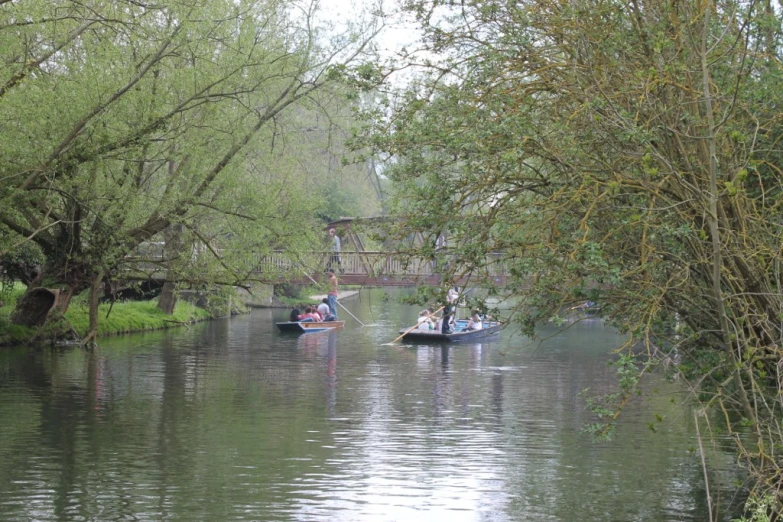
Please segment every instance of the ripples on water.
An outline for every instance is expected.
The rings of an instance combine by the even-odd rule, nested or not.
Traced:
[[[593,319],[535,346],[509,330],[486,342],[455,346],[389,345],[400,327],[415,320],[416,309],[379,299],[380,291],[372,291],[350,305],[353,313],[370,326],[362,327],[348,317],[344,331],[296,337],[277,333],[273,325],[286,311],[255,310],[252,314],[181,330],[106,340],[93,355],[77,350],[32,352],[22,348],[0,353],[0,520],[379,520],[519,521],[534,520],[706,520],[705,496],[698,455],[687,450],[696,443],[691,412],[669,401],[677,395],[675,387],[653,376],[646,386],[661,393],[635,402],[624,415],[616,440],[607,444],[592,443],[580,430],[590,419],[578,394],[587,387],[597,393],[611,391],[614,380],[605,355],[618,344],[618,336]],[[647,428],[656,413],[668,417],[655,434]],[[713,456],[715,467],[731,469],[730,457]]]

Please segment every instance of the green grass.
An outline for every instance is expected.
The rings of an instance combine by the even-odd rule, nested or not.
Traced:
[[[0,287],[0,303],[5,303],[5,305],[14,304],[16,303],[17,299],[23,295],[26,289],[25,285],[16,281],[13,286],[9,288],[4,287]],[[8,307],[6,306],[0,306],[0,315]],[[8,310],[8,316],[12,308]]]
[[[191,322],[210,319],[209,312],[179,299],[173,315],[167,316],[157,308],[157,301],[132,301],[115,303],[108,317],[110,304],[100,304],[99,309],[99,320],[98,335],[103,336],[149,330],[168,328]],[[39,333],[37,329],[15,325],[10,322],[10,316],[18,299],[23,295],[26,287],[18,282],[14,287],[0,296],[3,306],[0,306],[0,345],[15,344],[33,339]],[[82,295],[73,299],[65,316],[67,320],[80,335],[86,335],[89,324],[89,310]]]
[[[21,283],[15,283],[13,287],[9,288],[3,288],[3,292],[0,295],[0,324],[0,343],[5,344],[22,341],[29,339],[35,335],[36,330],[34,329],[12,324],[10,321],[10,316],[18,299],[24,294],[26,287]]]
[[[157,308],[157,300],[153,301],[132,301],[115,303],[108,316],[110,304],[99,304],[99,318],[98,335],[102,336],[148,330],[161,329],[210,318],[208,312],[182,300],[178,300],[174,313],[170,316],[165,314]],[[64,316],[80,335],[87,335],[89,324],[89,310],[85,305],[73,303]]]
[[[298,291],[297,295],[293,297],[277,295],[274,297],[282,303],[286,304],[295,305],[312,301],[311,296],[318,295],[324,295],[328,293],[329,287],[327,284],[317,286],[315,285],[304,286]],[[339,290],[342,291],[356,290],[357,291],[362,289],[364,285],[339,285]]]
[[[302,287],[298,292],[296,296],[291,297],[287,296],[275,296],[278,301],[289,306],[299,306],[304,303],[308,303],[312,304],[312,300],[310,296],[322,294],[326,293],[325,287],[311,285]]]

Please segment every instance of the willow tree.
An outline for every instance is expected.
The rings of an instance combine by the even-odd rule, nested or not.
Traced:
[[[633,2],[524,0],[450,3],[413,0],[407,4],[423,30],[422,53],[407,56],[411,64],[421,66],[422,74],[377,113],[366,139],[387,157],[388,173],[398,189],[398,221],[391,232],[403,237],[415,231],[428,233],[432,243],[412,253],[432,256],[435,236],[447,231],[452,276],[481,276],[500,255],[508,277],[505,285],[491,291],[519,298],[514,314],[532,333],[533,325],[585,300],[599,301],[607,320],[631,335],[625,349],[640,345],[669,355],[706,405],[722,411],[723,428],[732,435],[760,496],[771,494],[770,508],[780,511],[783,386],[780,162],[781,72],[776,42],[782,36],[773,8],[759,2],[642,0]],[[635,391],[639,375],[626,376],[624,389],[605,406],[618,412]],[[667,337],[668,327],[680,322],[679,337]]]
[[[218,281],[231,285],[260,281],[277,282],[282,279],[302,277],[302,267],[321,271],[323,254],[313,252],[326,249],[326,235],[319,224],[343,216],[373,216],[380,204],[373,194],[371,182],[361,165],[343,165],[347,127],[351,122],[349,87],[342,82],[333,82],[276,116],[270,128],[260,132],[253,145],[240,155],[241,172],[216,186],[212,200],[198,204],[190,212],[187,219],[166,230],[160,239],[166,244],[149,252],[160,256],[156,259],[140,249],[124,261],[123,276],[145,279],[165,269],[168,274],[157,306],[170,313],[176,300],[176,286]],[[283,266],[265,265],[259,270],[261,257],[274,251],[274,258],[287,257]]]
[[[316,3],[269,0],[172,1],[153,4],[120,0],[88,3],[63,0],[34,0],[0,5],[0,130],[0,224],[7,232],[36,242],[47,261],[13,318],[19,323],[44,322],[50,303],[35,302],[34,287],[54,287],[55,308],[64,312],[72,296],[97,284],[107,274],[116,272],[131,251],[174,225],[198,238],[201,228],[221,229],[221,238],[244,236],[259,252],[294,237],[297,223],[284,217],[312,207],[292,186],[269,171],[260,180],[252,176],[248,151],[261,151],[274,136],[274,123],[286,109],[303,102],[360,57],[372,34],[328,35],[329,47],[319,28]],[[224,283],[241,283],[242,270],[222,263]],[[242,234],[227,229],[248,217],[256,226],[242,225]],[[265,162],[263,154],[254,154],[253,162]],[[265,219],[270,226],[257,226]]]

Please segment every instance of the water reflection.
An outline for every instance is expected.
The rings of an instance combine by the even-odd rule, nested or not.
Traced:
[[[614,378],[604,356],[621,340],[595,320],[565,332],[542,330],[552,338],[533,348],[511,332],[479,343],[452,345],[388,345],[401,326],[415,319],[416,310],[381,298],[373,290],[350,310],[371,327],[348,325],[343,330],[297,336],[280,334],[274,327],[277,311],[260,310],[246,316],[199,325],[195,328],[108,340],[93,354],[77,350],[33,352],[22,349],[0,352],[0,520],[161,519],[204,520],[703,520],[706,515],[703,483],[698,456],[687,451],[695,436],[690,413],[668,399],[677,396],[675,386],[653,376],[647,385],[663,392],[633,403],[625,413],[615,442],[595,445],[580,430],[588,418],[578,393],[589,387],[596,393],[612,390]],[[721,498],[731,498],[732,460],[723,454],[713,480],[727,486]],[[671,419],[654,434],[646,426],[657,412]]]
[[[327,412],[329,416],[333,415],[335,411],[337,392],[337,332],[331,332],[328,334],[327,349],[327,362],[326,366],[327,384]]]

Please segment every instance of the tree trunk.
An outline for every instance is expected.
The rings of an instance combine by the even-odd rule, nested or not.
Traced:
[[[44,324],[59,298],[60,291],[56,289],[51,289],[36,287],[27,290],[23,296],[19,299],[11,316],[11,323],[29,327],[38,327]]]
[[[168,266],[166,277],[167,280],[162,289],[158,304],[158,308],[166,314],[171,315],[173,314],[177,299],[175,285],[172,281],[176,280],[176,274],[173,267],[180,255],[183,248],[182,239],[183,226],[180,224],[174,224],[167,229],[164,233],[166,241],[164,250]]]
[[[45,267],[19,300],[11,316],[11,323],[35,328],[42,326],[52,317],[65,315],[73,296],[77,295],[91,285],[91,278],[81,265],[73,265],[67,270]],[[53,278],[57,283],[50,288],[43,287],[42,282],[46,277]]]
[[[89,297],[89,330],[82,343],[85,347],[89,345],[93,349],[96,345],[95,337],[97,337],[98,321],[99,289],[101,289],[101,283],[103,276],[103,272],[94,273],[91,283]]]
[[[711,86],[711,80],[708,64],[708,40],[712,5],[709,1],[704,8],[704,19],[700,54],[702,79],[704,99],[704,111],[707,122],[707,133],[709,185],[708,207],[709,211],[707,217],[712,246],[712,291],[724,349],[728,358],[735,367],[734,372],[734,381],[745,416],[757,427],[758,421],[753,408],[750,403],[741,375],[741,357],[738,357],[733,347],[732,330],[729,320],[722,285],[722,249],[718,207],[718,192],[717,129],[714,119]]]
[[[168,315],[172,315],[176,304],[177,298],[176,293],[175,284],[167,281],[164,285],[162,289],[158,304],[158,308],[166,314]]]
[[[52,315],[63,315],[67,310],[73,296],[83,290],[88,285],[69,285],[62,288],[49,288],[35,287],[29,288],[18,302],[11,316],[11,323],[31,327],[42,327]]]

